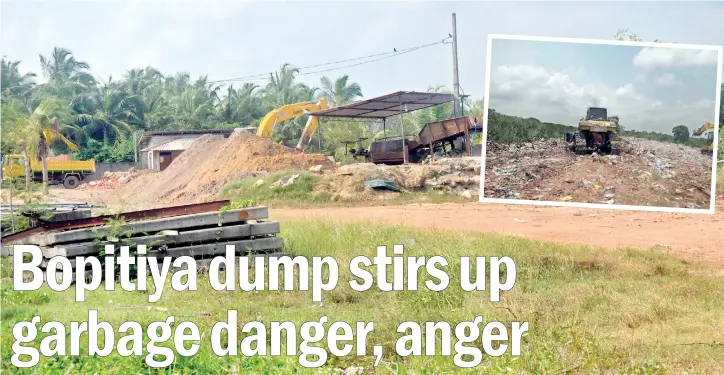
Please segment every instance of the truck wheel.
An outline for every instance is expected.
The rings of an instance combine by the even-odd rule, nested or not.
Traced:
[[[74,189],[78,186],[79,182],[79,178],[75,176],[66,176],[66,177],[63,182],[64,187],[67,189]]]

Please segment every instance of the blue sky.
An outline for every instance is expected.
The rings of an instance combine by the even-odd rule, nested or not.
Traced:
[[[194,75],[208,74],[212,80],[269,72],[285,62],[303,66],[401,49],[440,40],[451,32],[451,13],[456,12],[458,21],[460,82],[464,92],[480,99],[484,93],[486,42],[488,33],[608,39],[620,28],[628,28],[645,38],[699,44],[724,44],[724,3],[714,2],[455,2],[451,1],[319,2],[166,1],[132,0],[59,1],[3,0],[0,32],[2,54],[13,60],[22,60],[21,69],[39,72],[38,53],[49,54],[54,46],[62,46],[74,52],[80,60],[89,62],[93,73],[105,79],[111,74],[118,77],[131,67],[154,66],[166,74],[185,70]],[[362,86],[364,95],[369,97],[400,90],[424,90],[429,86],[444,85],[450,88],[452,80],[451,45],[443,44],[373,63],[301,78],[308,83],[317,85],[322,74],[334,77],[346,73]]]
[[[632,46],[505,39],[493,39],[491,55],[491,70],[490,107],[504,113],[565,124],[574,125],[585,112],[586,106],[603,106],[608,108],[610,115],[619,115],[622,126],[631,129],[669,133],[675,125],[687,125],[691,131],[706,122],[715,122],[716,96],[719,88],[717,79],[718,55],[716,50]]]

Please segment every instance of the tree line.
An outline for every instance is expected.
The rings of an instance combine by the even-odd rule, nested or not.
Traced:
[[[537,139],[564,138],[565,133],[574,132],[578,130],[577,126],[573,126],[541,121],[536,118],[524,118],[501,113],[492,108],[488,112],[488,140],[507,143],[514,142],[528,142]],[[689,137],[689,128],[683,125],[678,125],[673,128],[671,134],[647,131],[640,131],[627,129],[621,124],[618,116],[612,116],[608,119],[618,124],[618,135],[664,142],[685,144],[694,147],[705,147],[708,143],[707,139]]]
[[[1,69],[2,154],[20,153],[44,162],[49,154],[69,153],[79,160],[94,158],[100,162],[134,161],[133,136],[148,131],[200,129],[222,129],[255,126],[268,111],[283,105],[326,98],[332,107],[363,98],[363,89],[346,74],[336,78],[322,77],[316,87],[298,81],[299,69],[286,62],[268,76],[264,85],[248,82],[237,84],[220,84],[210,81],[207,76],[193,78],[189,73],[164,74],[151,66],[141,69],[128,69],[119,80],[111,76],[103,80],[92,74],[90,64],[79,59],[68,49],[57,47],[48,55],[39,55],[41,69],[40,76],[35,73],[20,73],[20,62],[3,57]],[[372,139],[383,137],[382,124],[351,121],[335,121],[323,125],[322,138],[310,141],[310,151],[321,151],[338,155],[344,148],[341,141],[354,141],[361,137]],[[453,111],[449,103],[406,115],[403,126],[406,135],[416,134],[425,123],[448,118]],[[272,140],[291,146],[296,145],[306,120],[304,116],[278,125]],[[387,122],[387,135],[400,133],[399,118]],[[471,113],[482,113],[482,103],[465,103],[464,108]],[[449,92],[442,86],[427,88],[435,92]]]

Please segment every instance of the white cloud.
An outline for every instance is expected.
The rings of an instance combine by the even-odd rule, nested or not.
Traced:
[[[645,69],[679,67],[698,67],[717,64],[718,60],[717,51],[713,50],[679,49],[681,48],[649,47],[645,47],[635,56],[633,62],[634,66],[640,67]]]
[[[670,73],[665,73],[660,76],[656,79],[656,84],[662,86],[672,86],[677,84],[676,76],[674,74]]]
[[[692,103],[686,103],[682,105],[685,108],[704,109],[708,109],[713,110],[714,100],[705,98],[704,98]]]
[[[714,100],[704,99],[689,103],[681,103],[677,106],[665,105],[660,101],[643,95],[633,82],[617,87],[612,87],[602,84],[581,84],[565,73],[549,71],[541,67],[529,65],[517,65],[515,66],[498,66],[492,70],[490,85],[490,107],[502,113],[525,117],[534,117],[540,120],[571,125],[575,125],[589,106],[600,106],[608,108],[610,116],[619,116],[624,127],[631,129],[670,133],[672,127],[677,124],[685,124],[690,127],[699,125],[712,119],[714,111]]]

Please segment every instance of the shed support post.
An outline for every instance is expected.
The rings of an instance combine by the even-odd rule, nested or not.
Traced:
[[[466,153],[468,157],[471,156],[471,151],[470,138],[469,129],[466,123],[465,128],[465,139],[466,149]]]
[[[407,153],[405,141],[404,123],[403,114],[403,110],[401,98],[401,94],[399,97],[398,95],[399,111],[399,115],[401,131],[401,141],[403,157],[403,164],[407,164]]]

